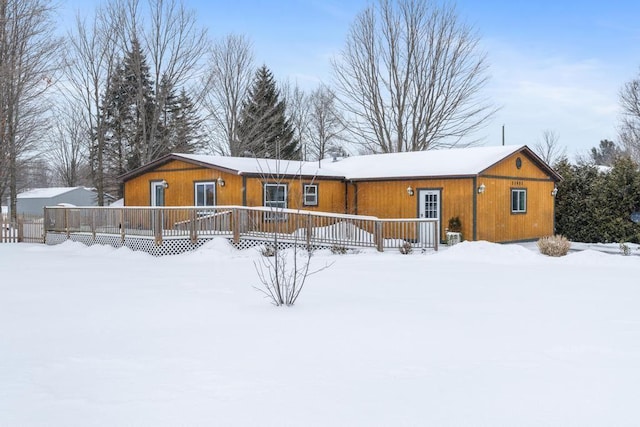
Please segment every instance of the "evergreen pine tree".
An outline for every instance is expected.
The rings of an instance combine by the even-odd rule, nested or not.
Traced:
[[[158,157],[157,148],[158,144],[151,140],[153,133],[151,128],[158,125],[153,121],[155,102],[149,67],[137,37],[134,37],[131,42],[131,47],[126,53],[124,60],[124,82],[128,97],[131,121],[128,125],[129,143],[131,149],[127,160],[127,170],[132,170]]]
[[[154,103],[153,93],[149,70],[145,57],[136,38],[131,41],[131,48],[125,54],[124,58],[113,74],[103,98],[102,108],[105,124],[104,130],[108,146],[107,151],[119,174],[126,172],[140,166],[149,157],[148,153],[152,149],[150,138],[151,134],[150,127],[154,126],[152,118]]]
[[[170,143],[171,151],[185,153],[193,153],[198,151],[205,146],[204,137],[201,130],[202,120],[199,116],[195,105],[183,87],[172,109],[173,116],[171,123],[171,136]]]
[[[180,94],[176,95],[174,87],[165,76],[163,76],[159,88],[159,97],[163,97],[164,101],[158,108],[162,108],[159,112],[159,121],[156,136],[159,142],[158,146],[162,148],[158,154],[163,155],[173,152],[186,153],[194,153],[205,147],[204,136],[201,131],[202,121],[199,116],[195,105],[185,90],[181,89]]]
[[[102,99],[101,112],[104,118],[104,125],[102,130],[104,134],[104,150],[102,154],[105,166],[104,179],[104,191],[110,193],[116,193],[121,197],[121,190],[117,184],[116,180],[118,176],[126,172],[127,159],[129,150],[127,124],[131,122],[129,92],[125,85],[124,64],[120,61],[107,83],[107,87]],[[94,169],[97,167],[98,149],[97,143],[90,149],[90,160]],[[94,137],[94,141],[98,140]]]
[[[571,240],[585,242],[597,242],[599,238],[599,229],[602,213],[598,203],[597,193],[602,177],[597,168],[590,164],[572,165],[565,159],[558,164],[556,168],[563,178],[558,184],[558,191],[555,202],[556,206],[556,231]]]
[[[299,142],[293,138],[294,133],[291,125],[285,114],[285,102],[281,100],[272,74],[264,64],[257,72],[247,98],[243,104],[238,131],[238,137],[240,145],[246,155],[265,158],[288,159],[300,159],[300,153]]]
[[[164,154],[178,150],[173,150],[168,147],[172,147],[171,138],[172,140],[172,122],[179,108],[177,99],[173,85],[166,74],[162,76],[161,81],[158,87],[158,92],[157,96],[158,100],[164,100],[161,104],[159,114],[159,121],[156,136],[162,146],[166,148]]]
[[[602,213],[600,228],[601,242],[630,242],[637,243],[640,236],[640,226],[631,220],[631,214],[640,210],[640,175],[637,164],[628,157],[622,156],[613,161],[611,170],[603,175],[603,179],[598,194],[600,199],[598,203]]]

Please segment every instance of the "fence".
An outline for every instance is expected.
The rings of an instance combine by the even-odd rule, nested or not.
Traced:
[[[205,208],[193,207],[46,207],[44,216],[45,242],[50,234],[67,236],[83,234],[85,239],[95,242],[100,235],[118,236],[121,245],[131,238],[152,239],[157,247],[167,240],[185,239],[194,244],[199,240],[218,236],[227,237],[237,243],[242,239],[263,240],[275,240],[282,243],[306,245],[310,247],[373,247],[380,251],[409,244],[414,248],[437,250],[439,241],[438,222],[434,220],[413,218],[409,219],[382,219],[374,217],[259,207],[218,206]]]
[[[17,220],[13,222],[8,215],[3,214],[0,217],[0,243],[15,243],[19,242],[36,243],[44,243],[44,238],[43,217],[23,214],[18,215]]]

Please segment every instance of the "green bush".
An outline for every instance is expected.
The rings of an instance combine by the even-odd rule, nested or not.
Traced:
[[[462,230],[462,226],[460,218],[457,216],[450,218],[448,222],[448,231],[453,232],[461,232]]]
[[[573,241],[597,243],[629,242],[636,243],[640,242],[640,225],[631,220],[632,213],[640,211],[640,171],[637,164],[627,157],[620,157],[613,162],[610,169],[603,170],[589,164],[572,165],[565,160],[556,165],[556,169],[563,178],[558,184],[558,191],[555,202],[556,233],[561,234]]]

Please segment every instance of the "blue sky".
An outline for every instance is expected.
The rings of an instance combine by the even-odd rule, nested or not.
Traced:
[[[456,3],[460,17],[476,28],[488,57],[491,79],[485,94],[500,110],[490,124],[477,136],[484,137],[485,146],[501,144],[501,127],[505,125],[506,143],[535,145],[545,129],[555,131],[570,157],[586,153],[602,139],[617,140],[618,104],[618,91],[625,82],[637,76],[640,69],[640,1],[534,1],[460,0]],[[369,2],[362,0],[282,0],[277,2],[237,0],[185,0],[187,6],[196,10],[201,24],[207,27],[212,37],[219,37],[232,32],[245,34],[253,40],[257,62],[266,64],[280,80],[290,79],[307,88],[313,88],[320,81],[331,82],[329,59],[340,50],[353,19]],[[89,9],[91,3],[79,0],[66,0],[65,10]]]

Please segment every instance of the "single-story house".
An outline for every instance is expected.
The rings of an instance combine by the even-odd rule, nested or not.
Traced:
[[[185,154],[170,154],[123,175],[125,206],[208,206],[223,205],[266,206],[375,216],[382,218],[432,218],[440,221],[440,235],[443,240],[450,218],[459,217],[463,239],[502,242],[532,240],[554,233],[554,203],[557,183],[562,178],[525,145],[484,147],[356,156],[319,162],[307,162]]]
[[[45,206],[53,206],[61,204],[65,204],[77,206],[97,206],[97,194],[95,189],[79,186],[77,187],[63,187],[37,188],[25,191],[17,195],[16,208],[18,214],[39,215],[43,215]],[[105,194],[105,199],[110,201],[114,198]]]

